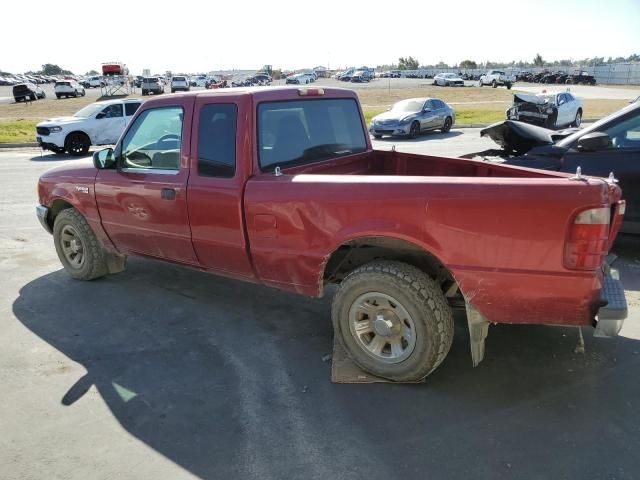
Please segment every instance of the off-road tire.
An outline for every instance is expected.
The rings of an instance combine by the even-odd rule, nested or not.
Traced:
[[[454,332],[454,323],[451,310],[440,288],[426,273],[415,267],[401,262],[388,260],[377,260],[366,264],[352,271],[342,282],[334,297],[332,304],[332,316],[335,334],[351,359],[364,370],[374,375],[394,381],[417,381],[423,379],[438,367],[446,357],[452,344]],[[385,363],[374,358],[366,352],[351,333],[349,325],[349,310],[357,298],[368,292],[381,292],[396,298],[411,316],[415,326],[416,341],[414,349],[408,357],[399,363]]]
[[[497,84],[496,80],[493,80],[491,86],[492,84],[492,88],[497,88],[498,85]]]
[[[60,212],[55,219],[53,229],[54,244],[59,258],[66,272],[74,279],[87,281],[102,277],[108,274],[107,255],[108,255],[85,219],[77,209],[69,208]],[[84,256],[84,264],[79,268],[73,267],[64,255],[61,244],[61,233],[66,225],[71,226],[77,232],[82,244]]]

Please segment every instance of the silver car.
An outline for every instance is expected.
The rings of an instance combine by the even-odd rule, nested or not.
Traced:
[[[432,98],[413,98],[411,99],[403,100],[393,105],[391,109],[374,117],[368,132],[376,138],[380,138],[384,135],[395,136],[407,136],[414,139],[423,132],[438,129],[445,133],[449,131],[455,122],[455,112],[453,108],[440,99]]]

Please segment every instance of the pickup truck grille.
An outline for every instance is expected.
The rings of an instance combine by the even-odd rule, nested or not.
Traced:
[[[37,127],[36,129],[38,134],[41,135],[45,135],[43,136],[49,135],[50,132],[48,127]]]

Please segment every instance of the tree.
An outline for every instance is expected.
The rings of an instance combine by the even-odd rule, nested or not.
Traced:
[[[45,75],[53,75],[72,74],[72,72],[63,69],[57,65],[53,64],[46,64],[42,65],[42,71],[41,69],[40,74]]]
[[[414,70],[418,69],[419,65],[419,62],[415,59],[413,57],[409,56],[410,57],[401,57],[399,58],[398,67],[400,70]]]
[[[539,67],[541,67],[545,65],[545,62],[539,53],[537,53],[533,61],[534,66]]]
[[[84,75],[88,76],[92,76],[99,75],[99,71],[98,73],[97,71],[92,69],[92,70],[89,71]]]
[[[475,61],[469,60],[462,60],[464,61],[460,62],[460,68],[467,69],[475,69],[477,68],[477,64]]]

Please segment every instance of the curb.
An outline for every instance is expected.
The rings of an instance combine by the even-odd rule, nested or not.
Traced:
[[[26,143],[0,143],[0,149],[20,148],[37,147],[40,145],[36,142],[28,142]]]

